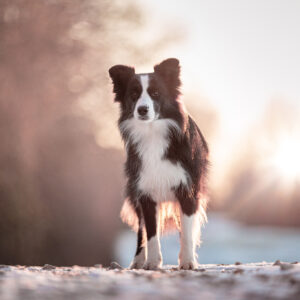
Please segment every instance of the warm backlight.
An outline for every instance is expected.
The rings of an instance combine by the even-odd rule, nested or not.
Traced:
[[[274,152],[274,156],[272,158],[272,164],[282,176],[285,180],[295,180],[300,178],[300,140],[295,138],[288,138],[282,140],[277,146]]]

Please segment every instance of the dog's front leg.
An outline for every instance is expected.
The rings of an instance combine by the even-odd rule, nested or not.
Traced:
[[[137,246],[135,256],[129,268],[132,269],[141,269],[143,266],[145,262],[146,258],[146,248],[145,250],[146,239],[144,227],[143,215],[141,205],[138,205],[135,210],[136,214],[138,218],[138,226],[139,224],[137,235]]]
[[[179,257],[179,268],[182,269],[188,270],[189,269],[193,269],[197,268],[198,263],[197,262],[195,248],[196,250],[196,239],[193,232],[195,230],[195,226],[198,226],[198,222],[196,221],[197,215],[193,214],[189,216],[185,214],[185,213],[181,211],[181,228],[180,237],[181,247]]]
[[[190,197],[186,189],[181,186],[177,191],[176,195],[179,201],[181,209],[180,216],[181,229],[180,232],[180,243],[181,245],[179,257],[179,269],[185,269],[185,270],[197,268],[198,265],[196,257],[196,244],[199,237],[200,231],[200,225],[197,218],[198,218],[197,213],[196,215],[197,210],[198,200]]]
[[[158,222],[159,222],[158,218],[157,205],[149,196],[140,196],[140,202],[142,209],[144,222],[145,224],[147,239],[147,259],[143,267],[144,269],[149,270],[153,270],[161,267],[162,263],[162,258],[160,246],[159,235]]]

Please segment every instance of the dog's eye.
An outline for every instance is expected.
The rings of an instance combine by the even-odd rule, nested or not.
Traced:
[[[131,98],[135,100],[138,98],[138,93],[135,91],[134,90],[131,94]]]
[[[150,96],[154,98],[158,98],[159,96],[159,92],[155,90],[151,92],[150,95]]]

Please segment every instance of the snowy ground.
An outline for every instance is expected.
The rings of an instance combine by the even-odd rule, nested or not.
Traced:
[[[132,300],[139,299],[221,299],[300,299],[300,263],[283,263],[277,262],[276,264],[270,263],[237,264],[229,265],[202,265],[195,271],[179,271],[174,267],[168,266],[159,271],[130,270],[119,268],[114,264],[112,269],[105,269],[100,266],[88,267],[55,267],[47,265],[42,267],[6,266],[0,265],[0,300],[7,300],[20,299],[24,300],[47,299],[70,299],[74,300],[81,299],[85,300],[94,299],[128,299]]]

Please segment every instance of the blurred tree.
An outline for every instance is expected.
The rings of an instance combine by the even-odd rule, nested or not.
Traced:
[[[144,47],[134,43],[133,34],[143,27],[143,14],[130,0],[125,4],[119,1],[67,0],[62,1],[48,0],[1,0],[0,5],[0,209],[0,263],[9,264],[42,264],[47,263],[68,265],[75,264],[90,265],[96,263],[108,264],[113,255],[113,242],[119,225],[118,216],[122,198],[122,155],[120,151],[101,147],[101,140],[95,118],[107,120],[117,110],[112,108],[112,95],[108,96],[108,82],[107,69],[115,61],[117,56],[137,57],[144,52]],[[101,110],[96,115],[92,106],[96,97],[101,105]],[[83,108],[93,114],[93,118],[84,112]],[[157,37],[156,46],[161,39]]]

